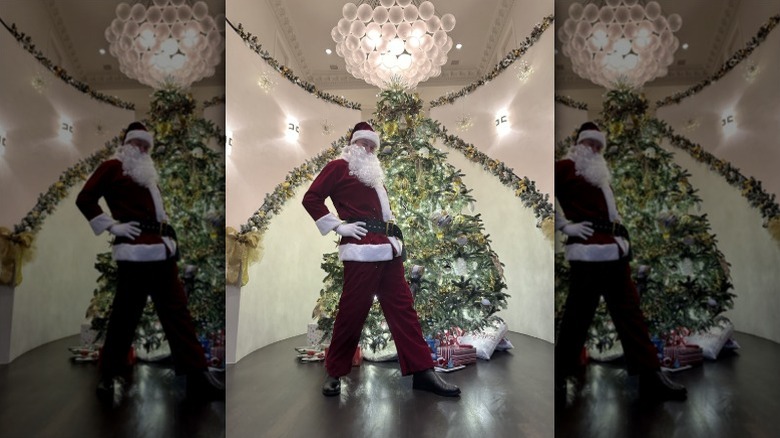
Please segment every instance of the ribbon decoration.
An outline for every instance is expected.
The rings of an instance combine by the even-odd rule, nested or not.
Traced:
[[[25,232],[14,234],[7,228],[0,226],[0,285],[18,286],[22,281],[22,263],[31,260],[33,254],[32,249],[33,235],[29,232]]]
[[[252,264],[261,260],[262,256],[261,233],[258,231],[239,234],[237,230],[231,227],[226,227],[226,280],[228,284],[244,286],[249,282],[248,267]]]

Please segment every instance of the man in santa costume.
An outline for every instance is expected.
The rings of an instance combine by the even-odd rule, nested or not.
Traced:
[[[153,137],[140,122],[130,124],[115,157],[101,164],[90,177],[77,197],[76,204],[87,219],[94,233],[98,235],[106,231],[113,235],[112,254],[117,264],[117,285],[101,357],[101,376],[97,389],[98,396],[107,400],[113,400],[115,388],[121,392],[123,381],[122,376],[129,372],[127,358],[140,317],[150,294],[171,348],[177,374],[187,374],[187,397],[211,399],[224,398],[224,387],[208,370],[203,350],[197,338],[184,289],[178,275],[177,258],[177,244],[173,230],[169,225],[158,184],[158,174],[149,153],[153,145]],[[97,202],[101,197],[105,199],[111,214],[105,213]]]
[[[555,163],[555,196],[564,215],[556,214],[556,228],[567,236],[565,255],[570,265],[570,286],[555,350],[556,397],[558,406],[565,404],[566,384],[564,379],[577,371],[579,358],[600,297],[604,298],[622,344],[629,373],[639,375],[640,394],[643,398],[659,400],[685,400],[686,388],[671,381],[661,372],[656,348],[650,341],[646,323],[639,307],[639,296],[631,275],[629,260],[630,250],[628,232],[621,222],[610,185],[611,175],[602,153],[607,143],[605,136],[594,123],[588,122],[579,128],[577,142],[564,159]]]
[[[344,266],[344,284],[334,325],[332,340],[325,361],[327,376],[322,388],[323,395],[332,396],[340,394],[340,377],[350,373],[352,358],[358,345],[362,329],[375,296],[380,303],[397,348],[402,375],[413,374],[413,388],[432,392],[444,396],[458,396],[461,390],[456,386],[445,382],[434,373],[430,350],[423,337],[417,314],[413,307],[413,298],[405,278],[402,255],[403,245],[401,231],[394,223],[387,193],[383,184],[384,174],[375,152],[380,146],[379,136],[367,122],[360,122],[355,126],[341,157],[327,164],[304,196],[303,205],[314,220],[322,235],[334,232],[340,236],[339,257]],[[330,196],[338,216],[329,211],[324,202]]]

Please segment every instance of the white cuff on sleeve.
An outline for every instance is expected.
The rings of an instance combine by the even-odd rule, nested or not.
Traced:
[[[318,229],[322,235],[325,235],[336,228],[336,227],[342,223],[342,221],[332,213],[328,213],[317,220],[315,222]]]
[[[95,235],[99,235],[106,230],[113,224],[118,223],[116,221],[105,213],[101,213],[101,214],[91,219],[89,223]]]

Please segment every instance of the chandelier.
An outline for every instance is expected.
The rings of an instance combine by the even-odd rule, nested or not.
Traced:
[[[679,39],[672,34],[680,29],[683,19],[677,14],[672,14],[667,18],[661,15],[661,6],[653,0],[644,6],[637,0],[606,0],[600,7],[593,3],[586,4],[574,3],[568,8],[569,17],[558,32],[559,39],[563,44],[562,53],[571,59],[573,69],[579,76],[610,89],[622,86],[638,88],[648,81],[665,76],[679,46]]]
[[[213,75],[216,67],[220,62],[223,49],[223,39],[219,30],[221,20],[216,20],[208,14],[208,7],[204,1],[198,1],[190,6],[186,0],[153,0],[148,7],[138,3],[131,6],[126,3],[120,3],[116,8],[116,17],[105,31],[105,38],[110,44],[109,52],[118,59],[121,72],[129,77],[156,89],[169,84],[185,89],[194,82]]]
[[[395,83],[409,89],[415,88],[417,84],[441,73],[441,66],[447,62],[447,54],[453,45],[453,39],[446,34],[455,27],[455,17],[451,14],[445,14],[440,18],[434,14],[434,5],[429,1],[424,1],[417,6],[410,0],[376,0],[372,2],[364,2],[358,6],[353,3],[346,3],[342,10],[343,17],[331,31],[331,35],[336,44],[336,53],[345,59],[347,71],[355,77],[382,88],[386,88]]]

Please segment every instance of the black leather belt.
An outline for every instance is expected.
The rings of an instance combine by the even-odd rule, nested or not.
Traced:
[[[619,237],[623,237],[629,240],[629,235],[628,231],[626,227],[619,223],[615,222],[611,222],[600,220],[585,219],[587,221],[592,223],[591,228],[601,233],[604,233]]]
[[[144,233],[157,234],[157,235],[171,237],[176,241],[176,235],[175,231],[172,226],[167,223],[162,223],[155,221],[142,220],[138,221],[139,227]]]
[[[345,221],[349,223],[360,222],[364,222],[366,230],[374,233],[383,234],[392,237],[396,237],[403,240],[403,235],[401,230],[393,221],[386,222],[376,219],[354,218],[352,219],[348,219]]]

